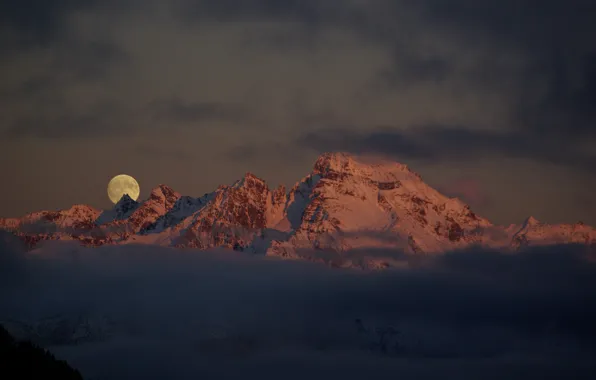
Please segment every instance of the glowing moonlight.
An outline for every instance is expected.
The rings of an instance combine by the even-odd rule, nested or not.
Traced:
[[[132,177],[123,173],[112,178],[109,183],[107,188],[108,196],[113,203],[115,204],[121,199],[124,194],[126,194],[131,198],[136,201],[138,199],[140,192],[140,188],[138,182]]]

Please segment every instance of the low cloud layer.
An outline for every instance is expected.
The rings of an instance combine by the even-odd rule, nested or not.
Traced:
[[[411,262],[403,268],[374,273],[333,269],[318,264],[276,260],[225,251],[202,252],[140,246],[110,247],[86,249],[60,243],[26,255],[3,247],[1,254],[0,299],[3,320],[33,321],[56,316],[73,321],[81,315],[96,321],[102,318],[112,321],[103,341],[51,346],[55,353],[80,368],[87,379],[163,378],[182,379],[213,377],[228,378],[247,376],[262,378],[379,378],[393,375],[403,379],[448,377],[453,378],[588,378],[594,375],[596,367],[591,359],[596,352],[596,267],[583,248],[571,246],[538,248],[516,255],[477,251],[458,252]],[[387,329],[389,325],[400,331],[384,353],[374,327]]]

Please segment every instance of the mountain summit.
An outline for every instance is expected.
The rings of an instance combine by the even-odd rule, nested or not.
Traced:
[[[520,225],[497,226],[475,213],[461,200],[445,196],[425,183],[420,176],[403,164],[372,157],[362,157],[340,152],[322,154],[316,161],[311,172],[299,181],[287,192],[283,185],[271,190],[265,181],[250,173],[231,185],[223,185],[201,197],[183,196],[162,183],[152,190],[147,200],[137,202],[125,196],[110,210],[102,212],[89,206],[77,205],[67,210],[31,213],[19,219],[0,219],[0,228],[12,232],[33,248],[42,240],[77,240],[88,246],[139,243],[205,249],[215,247],[225,247],[276,256],[320,260],[339,265],[387,266],[385,259],[365,258],[366,264],[351,262],[344,253],[357,251],[373,257],[375,252],[397,250],[405,254],[430,254],[473,245],[512,249],[538,244],[579,243],[596,247],[596,230],[583,224],[548,225],[530,217]]]

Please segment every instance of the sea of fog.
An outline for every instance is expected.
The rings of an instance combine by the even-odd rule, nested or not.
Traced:
[[[146,246],[113,246],[85,248],[67,244],[51,244],[28,254],[7,243],[0,247],[0,321],[18,333],[35,337],[61,359],[65,359],[88,379],[227,379],[252,377],[262,379],[361,379],[365,378],[430,379],[438,378],[505,379],[596,378],[596,265],[587,255],[584,246],[560,246],[533,248],[515,255],[474,249],[417,260],[415,264],[377,272],[330,268],[321,264],[280,260],[223,250],[199,251]]]

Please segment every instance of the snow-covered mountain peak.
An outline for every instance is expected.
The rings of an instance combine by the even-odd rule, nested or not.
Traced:
[[[100,212],[97,209],[91,206],[83,204],[74,204],[68,209],[62,211],[65,213],[67,213],[74,216],[85,215]]]
[[[287,191],[285,185],[281,184],[274,190],[273,191],[273,197],[274,203],[280,203],[285,202],[285,200],[287,196]]]
[[[474,231],[491,225],[489,221],[476,215],[465,203],[458,199],[446,197],[422,181],[421,177],[405,165],[373,156],[358,156],[340,152],[322,154],[315,163],[313,172],[295,185],[290,192],[286,214],[289,224],[295,232],[291,244],[295,246],[313,246],[319,249],[344,250],[358,247],[381,246],[398,246],[409,252],[438,252],[450,247],[464,245],[479,239]],[[280,244],[274,248],[287,255],[288,244]]]
[[[140,203],[132,199],[128,194],[124,194],[119,201],[115,204],[114,208],[119,216],[124,216],[129,214],[133,211],[138,207]]]
[[[180,194],[175,191],[170,187],[164,184],[160,184],[154,188],[150,193],[149,198],[153,198],[160,199],[173,197],[180,196]]]
[[[152,190],[148,199],[140,204],[130,216],[128,219],[130,232],[135,233],[143,231],[154,226],[155,222],[161,217],[170,211],[181,197],[181,195],[168,186],[161,184]]]
[[[123,207],[125,205],[136,203],[138,203],[130,197],[126,192],[125,194],[123,194],[119,201],[115,204],[115,208]]]
[[[62,227],[85,228],[92,224],[102,212],[90,206],[81,204],[76,204],[65,210],[54,213],[60,216],[56,218],[56,222]],[[49,220],[48,216],[45,217]]]
[[[539,220],[532,216],[530,216],[524,221],[523,226],[526,227],[532,227],[540,225],[541,223]]]
[[[566,225],[549,225],[530,217],[523,223],[504,227],[492,225],[488,220],[477,215],[462,200],[443,195],[427,184],[406,165],[375,156],[335,152],[322,154],[316,161],[313,169],[287,192],[283,185],[273,189],[262,179],[249,172],[231,185],[223,185],[201,197],[182,196],[164,183],[156,186],[145,200],[137,202],[126,195],[111,209],[98,216],[99,211],[85,205],[75,205],[66,210],[31,213],[22,218],[0,219],[0,228],[16,234],[31,248],[43,240],[77,240],[86,245],[141,243],[200,248],[225,247],[291,258],[303,257],[301,252],[333,258],[333,265],[378,268],[390,266],[385,258],[363,257],[353,260],[342,252],[367,252],[385,248],[413,254],[442,252],[475,244],[497,247],[518,248],[529,244],[580,243],[596,248],[596,229],[579,223]]]
[[[391,161],[379,156],[369,155],[356,155],[340,152],[322,154],[317,160],[308,182],[304,180],[298,183],[295,188],[304,187],[305,182],[319,189],[325,187],[329,189],[332,183],[336,192],[364,196],[363,192],[365,188],[384,197],[389,195],[388,191],[404,200],[418,199],[444,209],[448,212],[460,212],[468,206],[458,198],[450,198],[440,193],[428,185],[422,180],[421,176],[413,171],[406,165]]]
[[[172,208],[181,197],[182,195],[174,190],[170,187],[166,185],[161,184],[154,188],[151,192],[147,200],[143,202],[139,208],[135,213],[138,213],[142,211],[142,209],[152,209],[156,212],[161,214]]]
[[[115,204],[113,208],[105,211],[97,218],[96,223],[99,225],[115,222],[113,221],[123,220],[131,216],[139,207],[140,203],[132,199],[128,194],[124,194],[119,201]]]
[[[347,170],[352,169],[354,162],[353,155],[343,152],[332,152],[330,153],[324,153],[319,156],[315,162],[314,167],[315,172],[323,174],[329,171],[333,171],[340,172]]]
[[[589,245],[596,249],[596,229],[590,226],[587,226],[582,223],[566,224],[550,224],[541,222],[531,216],[524,221],[521,225],[511,227],[507,230],[514,232],[511,245],[517,248],[532,245],[556,244],[569,243],[577,243]]]
[[[370,155],[355,155],[343,152],[335,152],[331,153],[325,153],[319,156],[314,165],[313,174],[318,174],[325,178],[334,179],[344,179],[348,177],[353,177],[368,180],[384,182],[399,180],[407,180],[420,181],[420,176],[410,170],[406,165],[391,161],[380,156]]]
[[[232,187],[236,189],[241,188],[250,188],[262,190],[262,191],[269,190],[268,186],[265,180],[262,179],[250,172],[246,172],[244,177],[234,183]]]

